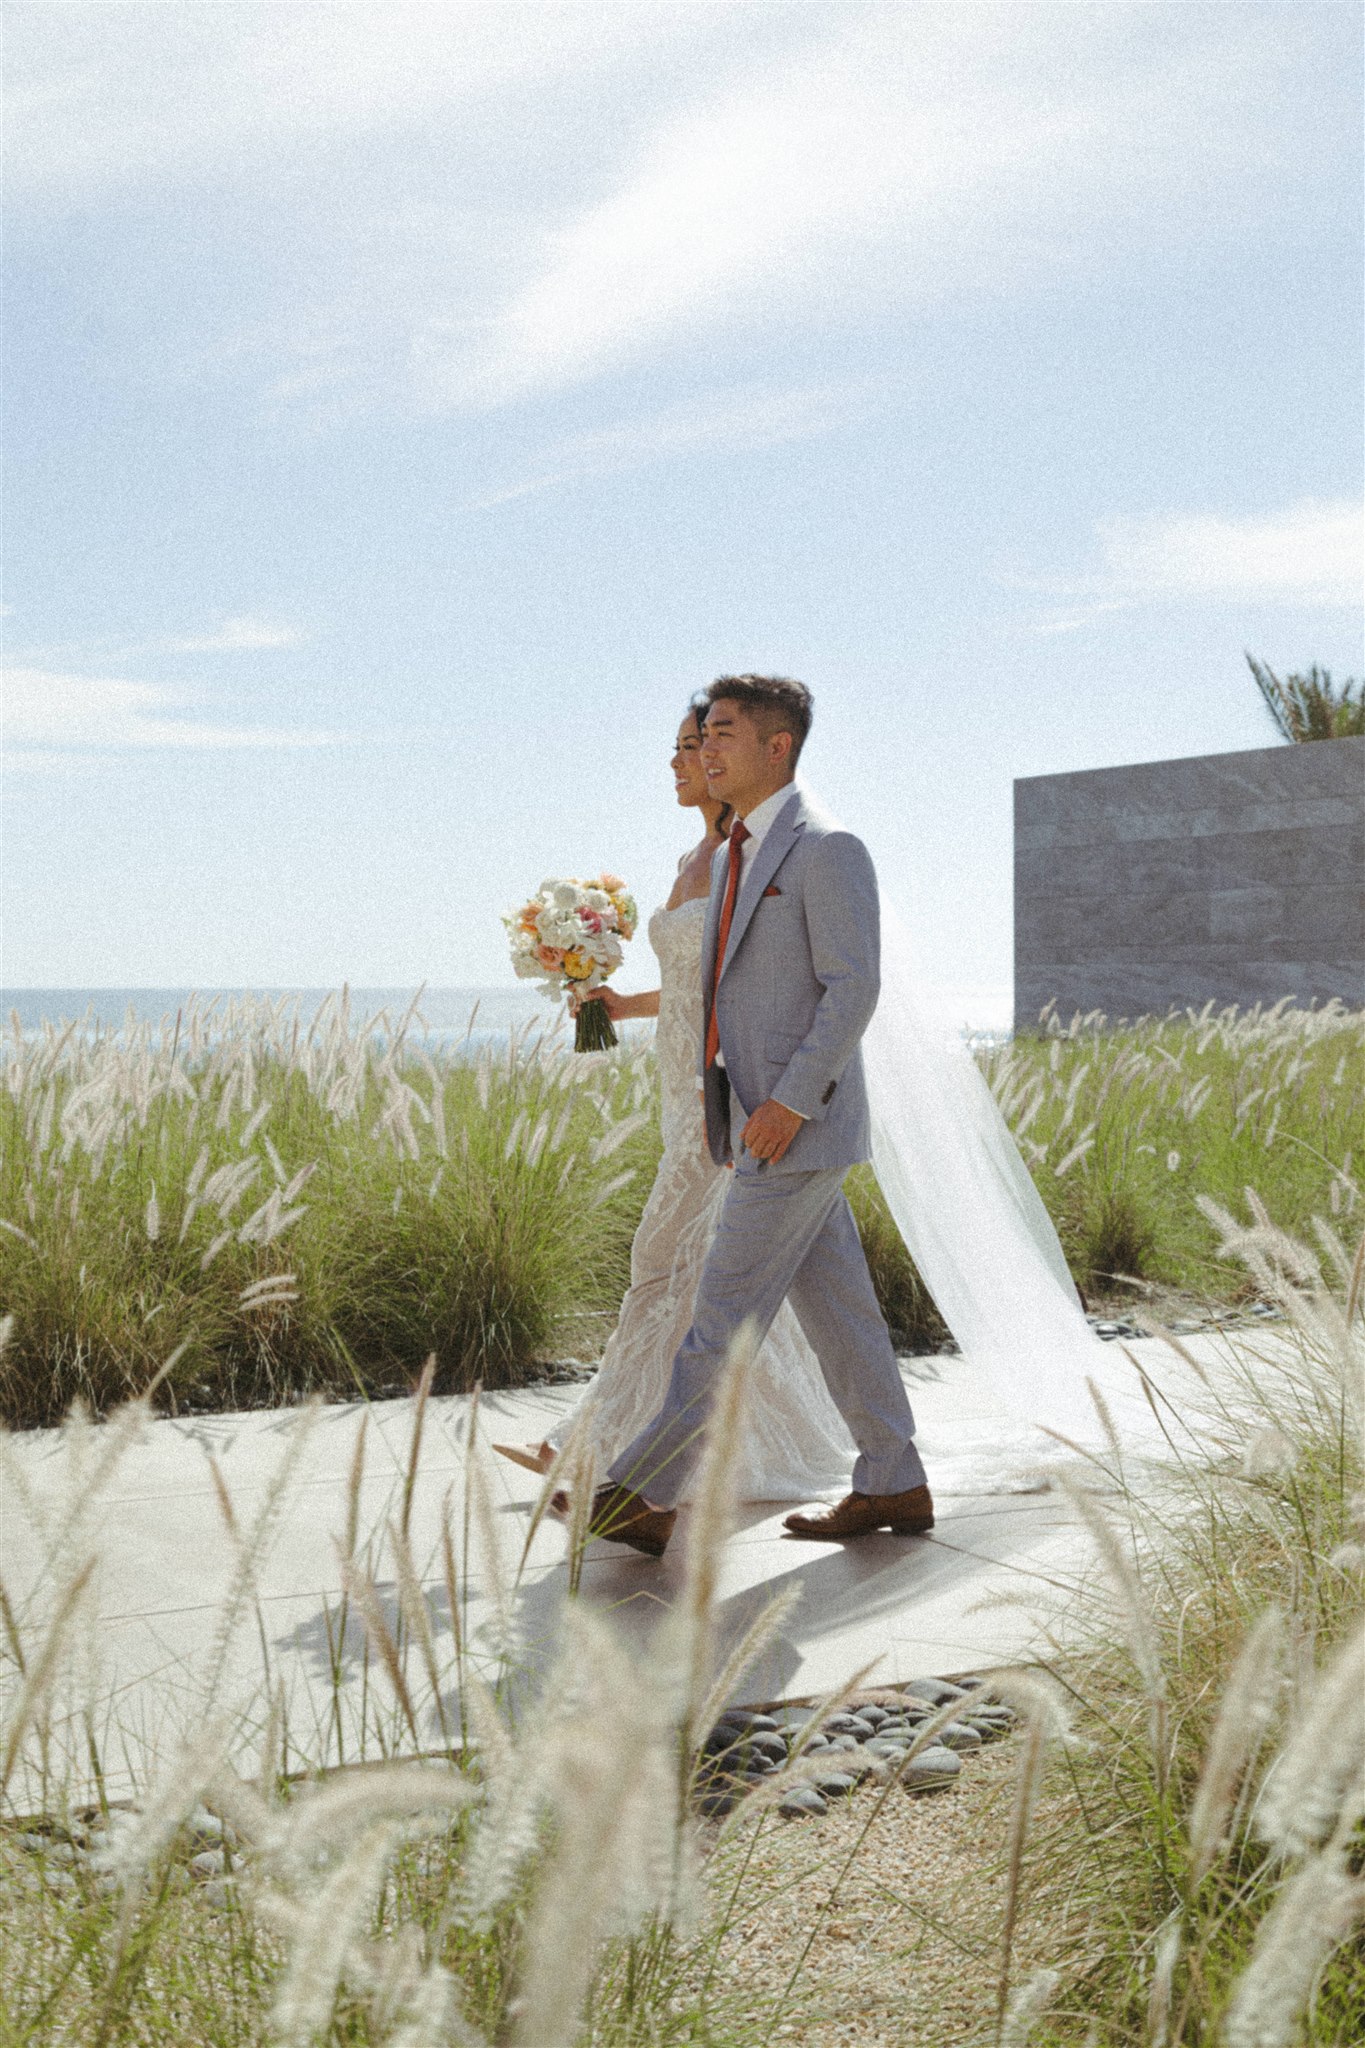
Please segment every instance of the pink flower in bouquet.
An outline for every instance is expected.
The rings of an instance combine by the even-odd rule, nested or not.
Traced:
[[[536,947],[536,957],[542,967],[552,971],[559,970],[563,965],[565,956],[563,950],[542,944]]]

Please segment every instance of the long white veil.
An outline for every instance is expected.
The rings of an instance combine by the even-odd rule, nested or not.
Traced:
[[[1100,1425],[1090,1385],[1131,1417],[1136,1375],[1120,1371],[1088,1324],[1050,1217],[984,1077],[958,1030],[932,1013],[916,970],[912,940],[882,887],[881,999],[862,1043],[871,1114],[873,1166],[889,1210],[925,1285],[960,1349],[1014,1417],[1087,1444],[1097,1440]],[[804,799],[832,823],[831,815],[803,782]]]

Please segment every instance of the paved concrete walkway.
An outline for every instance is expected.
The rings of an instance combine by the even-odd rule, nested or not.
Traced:
[[[232,1717],[249,1749],[272,1687],[283,1701],[297,1761],[415,1746],[343,1585],[341,1550],[351,1520],[357,1554],[369,1556],[389,1624],[399,1632],[397,1569],[385,1526],[401,1521],[416,1404],[406,1401],[147,1422],[102,1482],[95,1468],[114,1446],[114,1428],[10,1437],[0,1522],[6,1583],[15,1608],[37,1615],[70,1565],[94,1554],[97,1628],[81,1627],[81,1652],[52,1709],[73,1767],[89,1783],[86,1707],[111,1786],[138,1781],[151,1758],[218,1713]],[[873,1536],[849,1547],[799,1541],[781,1529],[787,1503],[742,1508],[719,1585],[720,1648],[729,1648],[777,1591],[799,1587],[800,1605],[738,1690],[749,1701],[817,1694],[868,1663],[882,1682],[969,1671],[1042,1653],[1091,1561],[1086,1538],[1057,1493],[1008,1490],[1030,1484],[1010,1452],[1020,1433],[980,1399],[965,1359],[904,1361],[939,1513],[927,1539]],[[521,1678],[532,1680],[553,1649],[568,1587],[563,1529],[547,1521],[525,1546],[536,1479],[488,1453],[488,1515],[468,1514],[465,1481],[468,1397],[430,1402],[408,1514],[412,1553],[432,1616],[439,1685],[432,1689],[419,1658],[412,1681],[423,1739],[440,1740],[440,1712],[455,1716],[455,1620],[468,1662],[495,1678],[504,1647]],[[580,1591],[643,1642],[675,1594],[684,1567],[687,1510],[661,1563],[598,1541],[586,1553]],[[536,1440],[564,1415],[574,1390],[546,1388],[484,1397],[480,1425],[485,1439]],[[1150,1339],[1130,1347],[1146,1368],[1170,1383],[1171,1353]],[[442,1553],[447,1523],[457,1564],[454,1618]],[[958,1491],[989,1470],[992,1447],[1001,1453],[989,1491]]]

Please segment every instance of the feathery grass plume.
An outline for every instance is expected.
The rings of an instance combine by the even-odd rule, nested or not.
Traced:
[[[435,1374],[437,1361],[435,1352],[430,1352],[425,1360],[415,1394],[408,1467],[405,1475],[400,1522],[401,1534],[406,1541],[409,1531],[412,1505],[419,1471],[421,1446],[428,1402]]]
[[[379,1656],[414,1744],[420,1746],[422,1739],[416,1710],[407,1681],[403,1658],[387,1619],[374,1577],[355,1560],[345,1558],[338,1547],[337,1551],[343,1586],[361,1618],[370,1641]]]
[[[412,1554],[410,1543],[405,1533],[389,1523],[388,1535],[395,1562],[400,1611],[409,1633],[417,1642],[426,1671],[434,1713],[439,1724],[443,1743],[448,1749],[451,1737],[446,1713],[429,1607]]]
[[[1034,2023],[1046,2010],[1060,1983],[1059,1973],[1050,1969],[1038,1969],[1012,1996],[997,2031],[997,2048],[1025,2048],[1034,2030]]]
[[[1058,1681],[1042,1670],[1018,1666],[1003,1666],[984,1669],[975,1674],[981,1685],[983,1698],[996,1697],[1045,1729],[1049,1739],[1064,1747],[1073,1742],[1073,1716],[1070,1696]]]
[[[452,1907],[453,1916],[477,1931],[487,1930],[515,1886],[524,1863],[538,1845],[543,1776],[549,1766],[551,1717],[560,1710],[560,1703],[550,1697],[552,1673],[514,1740],[486,1683],[472,1670],[465,1677],[462,1696],[474,1736],[481,1789],[481,1812],[464,1860],[459,1899]]]
[[[604,1936],[640,1924],[660,1902],[649,1875],[672,1863],[674,1702],[664,1674],[635,1663],[604,1619],[576,1604],[566,1615],[566,1641],[580,1677],[577,1704],[559,1724],[556,1768],[546,1787],[555,1824],[555,1841],[537,1876],[523,1940],[511,2037],[522,2048],[569,2048],[579,2034],[579,2017],[594,1970],[598,1945]]]
[[[1339,1854],[1316,1854],[1287,1880],[1258,1931],[1250,1961],[1235,1983],[1224,2026],[1225,2048],[1289,2048],[1299,2037],[1300,2022],[1322,1967],[1365,1914],[1365,1882],[1349,1873]]]
[[[1064,1495],[1093,1540],[1111,1586],[1129,1650],[1140,1677],[1149,1708],[1149,1737],[1159,1782],[1163,1784],[1168,1763],[1165,1738],[1165,1713],[1166,1683],[1149,1603],[1137,1567],[1110,1519],[1091,1494],[1079,1486],[1064,1469],[1053,1473],[1053,1486]]]
[[[1365,1623],[1361,1623],[1343,1642],[1314,1685],[1308,1699],[1296,1716],[1290,1736],[1267,1776],[1257,1815],[1258,1832],[1283,1855],[1297,1855],[1320,1846],[1365,1813]]]
[[[567,1549],[570,1597],[576,1597],[580,1591],[583,1566],[590,1537],[593,1509],[599,1482],[599,1464],[595,1437],[584,1416],[583,1427],[571,1433],[572,1454],[566,1444],[565,1488],[568,1494]],[[543,1504],[553,1501],[552,1474],[547,1474],[541,1497]]]
[[[800,1603],[801,1587],[791,1586],[778,1593],[761,1608],[726,1658],[699,1707],[694,1724],[698,1729],[709,1730],[730,1701],[743,1675],[764,1653],[770,1644],[781,1632]]]
[[[249,1285],[238,1296],[239,1306],[245,1310],[269,1307],[298,1300],[297,1276],[291,1272],[268,1276]]]
[[[1191,1883],[1198,1885],[1229,1846],[1228,1823],[1243,1775],[1259,1747],[1275,1714],[1276,1680],[1283,1639],[1283,1617],[1273,1606],[1260,1617],[1239,1655],[1225,1687],[1190,1810]]]
[[[1022,1889],[1024,1849],[1040,1792],[1048,1744],[1048,1726],[1044,1717],[1026,1719],[1006,1842],[1007,1890],[1001,1937],[996,2009],[997,2048],[1003,2048],[1011,2005],[1010,1987]]]
[[[0,1430],[0,1455],[5,1467],[5,1488],[8,1499],[20,1501],[26,1523],[40,1535],[47,1585],[62,1585],[77,1562],[99,1548],[94,1532],[105,1511],[105,1494],[120,1464],[143,1434],[148,1409],[143,1399],[122,1403],[102,1428],[95,1430],[84,1402],[74,1402],[63,1421],[59,1440],[65,1468],[55,1510],[32,1487],[7,1430]]]
[[[514,1637],[511,1595],[478,1423],[478,1399],[471,1403],[464,1478],[467,1504],[477,1539],[478,1558],[493,1612],[493,1630],[496,1652],[504,1660],[510,1656]]]
[[[671,1616],[658,1633],[657,1647],[666,1660],[675,1660],[686,1708],[684,1746],[691,1748],[698,1733],[697,1717],[708,1688],[713,1656],[716,1594],[724,1548],[733,1524],[738,1463],[743,1441],[743,1419],[750,1368],[758,1345],[755,1325],[746,1321],[731,1342],[724,1365],[717,1376],[703,1450],[694,1484],[683,1582]]]
[[[1347,1321],[1353,1323],[1365,1300],[1365,1233],[1363,1233],[1351,1266],[1345,1308]]]
[[[42,1643],[36,1653],[22,1661],[22,1682],[7,1712],[0,1763],[0,1795],[6,1792],[21,1756],[26,1736],[41,1716],[55,1684],[66,1643],[81,1608],[96,1564],[91,1557],[63,1586]]]
[[[462,1732],[464,1725],[464,1625],[452,1525],[453,1487],[443,1497],[440,1523],[442,1580],[447,1602],[447,1615],[452,1637],[455,1669],[460,1687]]]
[[[433,1964],[423,1971],[404,2001],[401,2020],[387,2036],[386,2048],[487,2048],[485,2037],[468,2024],[460,2010],[457,1980],[439,1964]]]
[[[322,1404],[316,1397],[292,1419],[282,1456],[265,1490],[264,1499],[248,1531],[235,1537],[236,1557],[233,1574],[209,1652],[202,1692],[205,1709],[211,1709],[217,1700],[233,1635],[249,1602],[254,1598],[259,1570],[272,1541],[287,1498],[292,1479],[320,1415]]]
[[[399,1831],[394,1821],[371,1822],[350,1845],[345,1856],[302,1906],[275,1893],[262,1893],[257,1900],[258,1911],[284,1931],[289,1944],[288,1958],[270,2015],[273,2031],[286,2048],[310,2048],[317,2034],[330,2022],[338,1992],[353,1961],[353,1948],[375,1908]]]
[[[346,1482],[346,1511],[345,1532],[342,1541],[343,1554],[347,1560],[354,1558],[358,1536],[360,1499],[363,1486],[369,1422],[369,1412],[362,1409]]]
[[[113,1837],[102,1859],[104,1869],[123,1886],[126,1903],[133,1888],[166,1851],[208,1788],[222,1776],[233,1737],[232,1725],[221,1719],[197,1726],[165,1764],[143,1798],[134,1822]]]
[[[1158,1932],[1154,1948],[1152,1982],[1147,2006],[1145,2048],[1169,2048],[1174,1979],[1183,1944],[1182,1912],[1178,1909],[1169,1915]]]
[[[461,1773],[445,1764],[389,1762],[379,1766],[362,1766],[332,1776],[300,1789],[282,1811],[283,1827],[270,1852],[273,1866],[293,1883],[316,1869],[320,1852],[344,1854],[367,1822],[412,1822],[460,1812],[474,1797],[470,1785]]]

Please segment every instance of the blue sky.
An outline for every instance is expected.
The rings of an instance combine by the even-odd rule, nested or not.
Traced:
[[[869,844],[921,943],[926,977],[964,1009],[1008,1008],[1013,777],[1273,743],[1241,654],[1361,674],[1361,9],[1352,5],[459,6],[65,5],[7,6],[4,980],[10,985],[475,984],[509,980],[498,913],[548,873],[612,866],[657,902],[689,837],[666,771],[672,732],[689,693],[717,673],[756,667],[801,676],[816,694],[810,777]],[[622,985],[650,979],[641,945]]]

